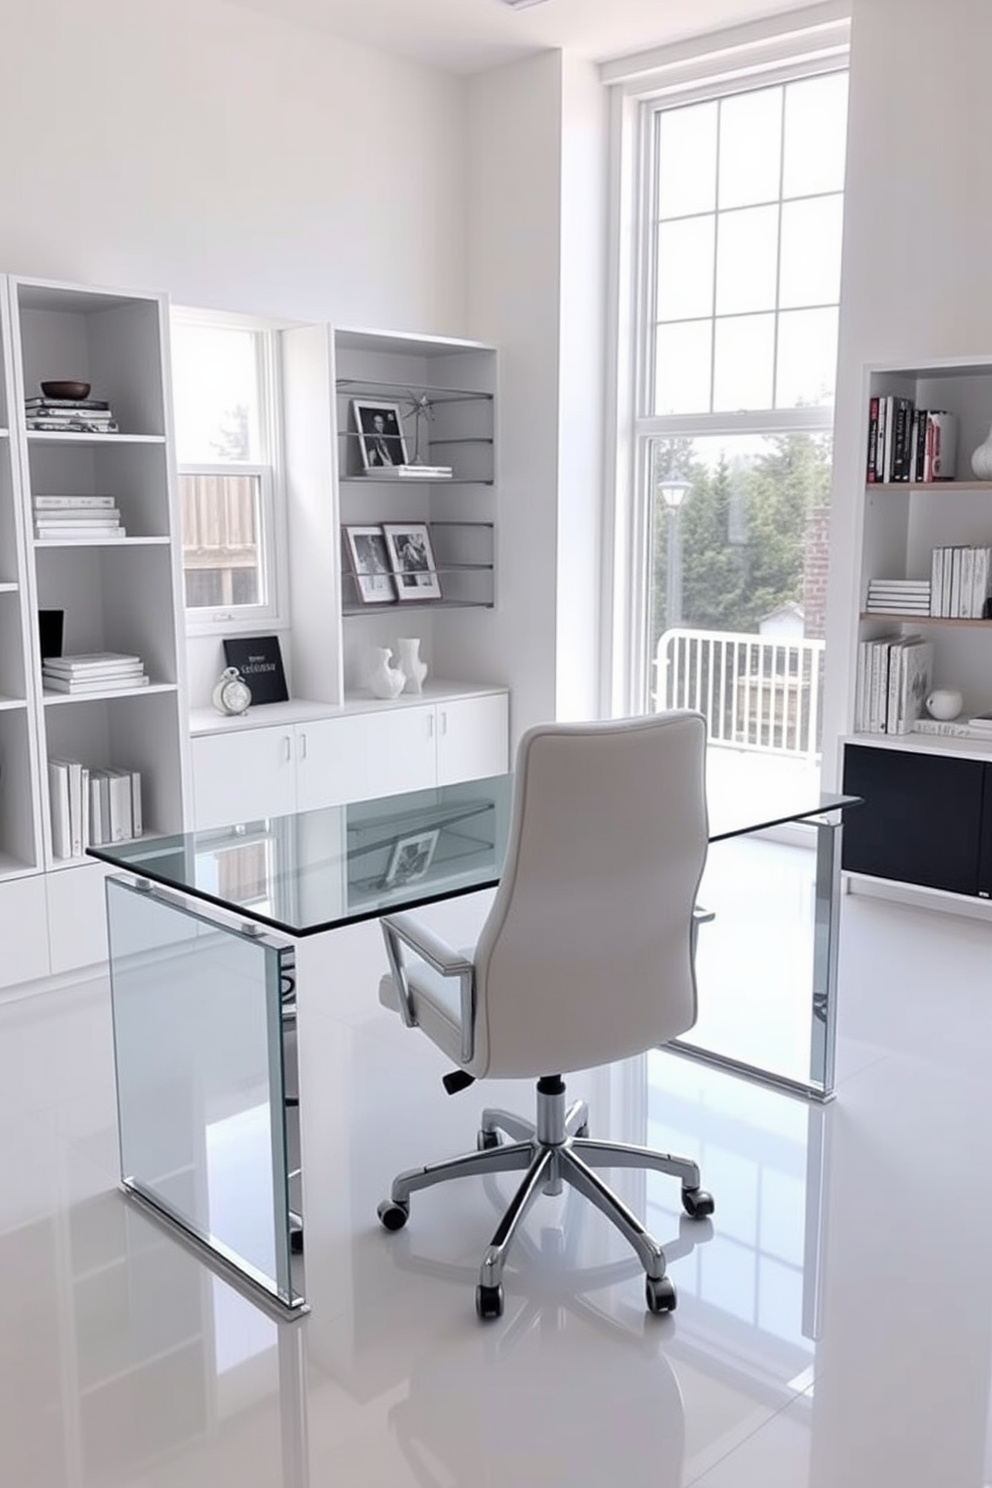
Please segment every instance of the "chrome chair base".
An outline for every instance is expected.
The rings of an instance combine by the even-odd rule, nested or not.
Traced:
[[[537,1123],[496,1107],[483,1111],[475,1152],[403,1172],[393,1182],[390,1199],[379,1204],[378,1215],[383,1225],[392,1231],[403,1227],[408,1219],[410,1194],[451,1179],[525,1169],[525,1174],[499,1224],[482,1262],[476,1300],[478,1315],[486,1320],[503,1314],[502,1276],[509,1247],[538,1192],[556,1196],[567,1182],[592,1203],[616,1226],[635,1252],[645,1271],[647,1307],[653,1312],[672,1312],[678,1298],[667,1274],[663,1248],[625,1204],[594,1171],[597,1167],[644,1168],[680,1178],[683,1206],[692,1219],[707,1219],[714,1211],[714,1200],[701,1186],[697,1163],[674,1155],[632,1145],[594,1140],[588,1137],[588,1105],[582,1100],[565,1107],[565,1085],[559,1076],[543,1076],[537,1083]],[[501,1132],[514,1140],[503,1143]]]

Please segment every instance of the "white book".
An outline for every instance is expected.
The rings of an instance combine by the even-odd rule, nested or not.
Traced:
[[[143,833],[143,819],[141,793],[141,776],[140,771],[130,771],[132,826],[132,833],[135,838],[141,837]]]
[[[126,840],[132,837],[131,789],[129,776],[126,771],[110,768],[106,771],[109,782],[111,841],[116,842]]]
[[[48,675],[76,681],[140,675],[144,674],[144,665],[140,662],[122,664],[118,663],[108,663],[104,665],[94,665],[83,668],[66,667],[62,666],[58,657],[44,658],[43,666],[44,672]]]
[[[48,769],[52,835],[52,849],[54,858],[61,860],[71,858],[71,834],[69,816],[69,779],[68,764],[58,760],[49,760]]]
[[[66,694],[77,695],[98,693],[116,690],[137,688],[149,685],[150,678],[145,674],[133,676],[126,674],[109,677],[86,678],[80,680],[51,676],[46,673],[43,679],[47,690]]]
[[[50,660],[51,665],[77,673],[96,666],[103,667],[111,665],[125,665],[142,664],[142,659],[138,654],[120,653],[112,651],[93,653],[67,654]]]
[[[68,785],[68,806],[69,852],[63,856],[80,856],[83,851],[83,815],[82,792],[83,768],[81,761],[54,759],[48,763],[65,768]]]
[[[106,508],[116,509],[116,500],[115,496],[91,495],[35,495],[33,499],[33,507],[38,510],[57,512],[67,510],[86,510]]]
[[[97,846],[104,844],[107,840],[103,811],[103,805],[101,789],[101,781],[102,771],[94,769],[89,774],[90,829],[90,845]]]

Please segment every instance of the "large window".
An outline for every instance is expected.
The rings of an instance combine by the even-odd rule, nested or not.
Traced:
[[[183,542],[183,571],[188,622],[190,630],[230,629],[274,620],[278,615],[276,503],[279,438],[275,381],[277,368],[275,333],[242,321],[175,312],[172,327],[173,380]]]
[[[757,84],[727,83],[642,100],[633,116],[638,137],[638,262],[630,304],[635,329],[630,494],[625,523],[627,576],[620,623],[626,627],[626,706],[632,711],[689,705],[707,712],[712,740],[758,748],[815,751],[824,624],[833,409],[840,279],[847,98],[845,58],[835,55],[817,65],[778,66]],[[776,677],[801,680],[794,697],[776,697]],[[783,727],[801,717],[803,730]]]

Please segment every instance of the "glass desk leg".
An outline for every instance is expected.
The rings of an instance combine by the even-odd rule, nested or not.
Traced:
[[[295,1039],[286,1036],[286,1008],[295,993],[295,950],[291,942],[207,915],[177,895],[143,881],[115,875],[106,882],[122,1186],[151,1212],[165,1220],[225,1274],[284,1317],[306,1311],[300,1257],[293,1255],[290,1191],[292,1122],[287,1120],[287,1094],[296,1094]]]
[[[808,820],[815,833],[814,852],[745,835],[713,844],[699,900],[715,913],[713,924],[700,925],[697,958],[700,1015],[694,1029],[668,1046],[686,1055],[810,1099],[830,1100],[835,1082],[836,1005],[840,902],[841,818],[825,816]]]

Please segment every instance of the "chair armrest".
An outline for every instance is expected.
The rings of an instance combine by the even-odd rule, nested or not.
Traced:
[[[694,962],[696,953],[699,925],[715,920],[715,911],[708,910],[701,906],[695,905],[692,912],[690,931],[690,939],[691,955]]]
[[[383,933],[387,935],[393,934],[443,976],[459,975],[472,970],[472,962],[410,914],[400,913],[382,918]]]
[[[411,915],[401,913],[381,918],[380,922],[385,941],[387,956],[404,1023],[409,1027],[418,1026],[405,968],[401,946],[405,946],[445,978],[457,976],[460,982],[459,993],[461,1028],[461,1059],[466,1064],[472,1059],[474,1051],[474,1016],[475,988],[474,963]]]

